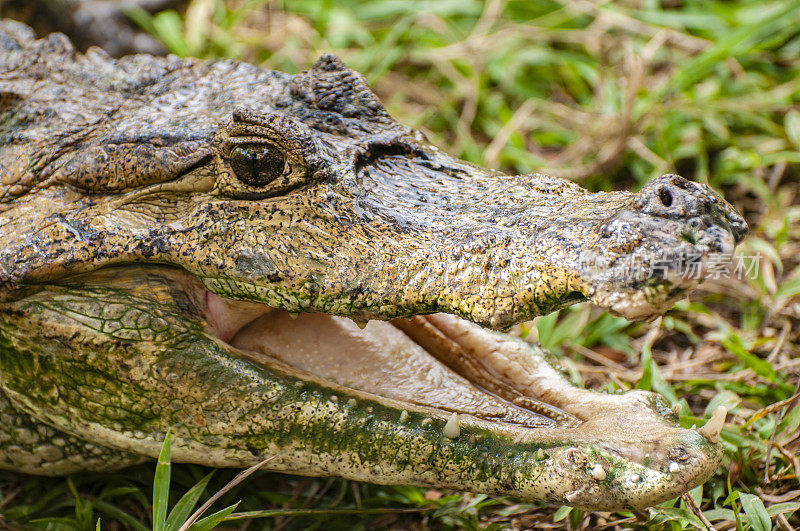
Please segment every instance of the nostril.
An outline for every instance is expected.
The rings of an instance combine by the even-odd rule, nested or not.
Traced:
[[[672,194],[667,188],[663,187],[659,189],[659,197],[662,204],[666,207],[671,207],[673,200]]]

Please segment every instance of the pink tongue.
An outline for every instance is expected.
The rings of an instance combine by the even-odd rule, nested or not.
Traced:
[[[372,321],[362,330],[350,319],[322,314],[300,314],[295,320],[283,310],[274,310],[244,326],[229,343],[237,348],[277,358],[294,367],[348,387],[390,398],[427,406],[466,413],[486,419],[498,420],[533,427],[551,425],[552,421],[479,390],[467,380],[448,369],[389,322]]]

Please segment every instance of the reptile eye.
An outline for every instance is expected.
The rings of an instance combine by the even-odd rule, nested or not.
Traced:
[[[250,186],[258,188],[265,186],[283,175],[286,164],[284,156],[276,147],[265,144],[242,144],[234,147],[230,153],[230,164],[238,179]]]

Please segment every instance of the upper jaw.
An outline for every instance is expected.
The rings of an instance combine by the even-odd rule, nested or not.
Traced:
[[[569,182],[543,176],[503,176],[461,166],[449,173],[441,169],[453,164],[440,155],[431,162],[416,156],[385,155],[406,170],[400,176],[382,171],[380,157],[363,168],[358,178],[319,185],[280,200],[235,205],[219,228],[236,266],[222,282],[189,265],[210,290],[232,297],[261,302],[293,312],[309,311],[351,316],[362,321],[437,312],[453,313],[483,326],[500,329],[585,299],[629,319],[645,319],[658,314],[699,283],[707,264],[730,254],[747,229],[739,214],[706,187],[669,175],[654,180],[637,193],[619,192],[590,194]],[[221,226],[237,222],[252,209],[251,223],[233,240]],[[270,222],[273,212],[304,211],[287,225]],[[409,188],[429,195],[423,202]]]

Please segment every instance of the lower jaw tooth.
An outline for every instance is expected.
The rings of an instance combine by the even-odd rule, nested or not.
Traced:
[[[697,430],[700,434],[707,438],[710,442],[715,443],[718,441],[720,433],[724,424],[727,414],[727,410],[725,406],[719,405],[716,409],[706,424]]]
[[[454,412],[449,418],[445,425],[443,429],[443,435],[449,438],[454,439],[459,437],[461,432],[458,417],[458,413]]]
[[[539,448],[536,454],[536,458],[539,460],[543,460],[546,456],[546,455],[543,449],[541,448]]]
[[[582,495],[586,488],[585,486],[580,488],[565,495],[566,500],[571,503],[574,503],[578,501],[580,496]]]
[[[600,464],[596,464],[592,469],[591,474],[594,479],[598,481],[602,481],[606,479],[607,475],[606,471]]]

